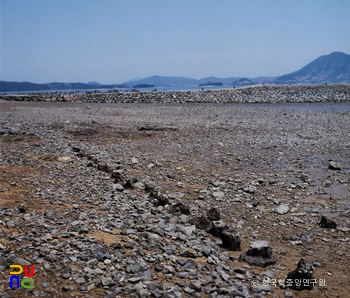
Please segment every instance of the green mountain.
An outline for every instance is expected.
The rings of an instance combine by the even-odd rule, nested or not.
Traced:
[[[276,79],[273,83],[278,84],[287,84],[291,83],[296,84],[312,84],[335,83],[350,83],[350,55],[340,52],[334,52],[330,54],[322,56],[316,59],[299,70],[292,73],[281,76]]]

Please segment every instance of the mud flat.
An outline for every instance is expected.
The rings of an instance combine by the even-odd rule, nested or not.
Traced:
[[[257,105],[215,104],[121,104],[24,102],[1,101],[0,108],[0,293],[5,297],[25,297],[29,290],[35,297],[349,297],[350,259],[350,113],[345,104],[343,111],[292,108],[280,109]],[[35,264],[35,289],[9,289],[10,264]],[[280,285],[293,273],[302,257],[307,262],[306,269],[313,271],[314,287],[300,291]],[[258,260],[249,252],[263,250]]]

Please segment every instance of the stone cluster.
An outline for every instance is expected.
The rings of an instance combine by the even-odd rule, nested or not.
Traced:
[[[67,102],[74,101],[79,101],[93,103],[275,103],[298,102],[345,102],[350,100],[350,85],[329,85],[325,86],[260,86],[236,89],[193,91],[154,92],[120,92],[96,93],[88,92],[84,94],[48,94],[40,95],[36,94],[30,95],[0,95],[0,99],[8,100],[23,101]]]

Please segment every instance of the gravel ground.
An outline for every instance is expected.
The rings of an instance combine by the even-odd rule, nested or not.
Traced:
[[[289,105],[285,110],[272,105],[198,104],[112,104],[9,102],[1,101],[0,108],[0,297],[296,297],[347,297],[350,290],[350,188],[350,103],[343,104],[347,112],[337,112]],[[35,264],[34,289],[9,289],[10,264]],[[300,291],[287,287],[284,282],[303,257],[307,261],[315,287]],[[254,246],[267,252],[250,260],[245,257]]]

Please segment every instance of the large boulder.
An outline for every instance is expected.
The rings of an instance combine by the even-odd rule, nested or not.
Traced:
[[[297,265],[297,268],[289,273],[288,273],[284,286],[286,288],[288,287],[297,290],[312,289],[316,283],[316,279],[314,277],[314,270],[315,270],[312,264],[307,262],[302,258]]]
[[[231,251],[240,251],[241,249],[241,241],[239,236],[234,230],[230,229],[225,229],[221,234],[222,246],[227,249]]]
[[[239,259],[240,261],[244,261],[250,264],[251,265],[259,266],[260,267],[265,267],[269,265],[275,264],[277,260],[276,259],[272,254],[273,254],[272,248],[269,245],[267,241],[263,240],[258,240],[260,241],[255,241],[250,244],[250,247],[248,251],[244,252],[241,254]]]

